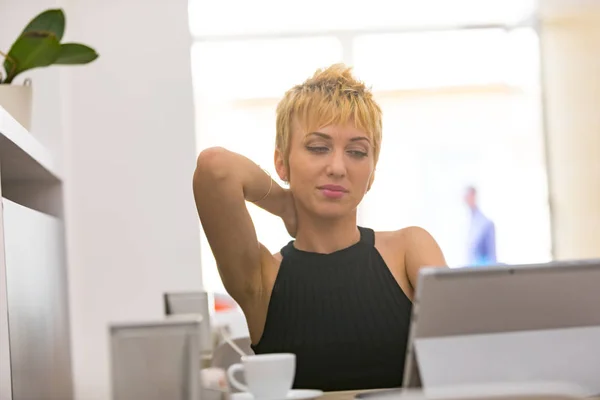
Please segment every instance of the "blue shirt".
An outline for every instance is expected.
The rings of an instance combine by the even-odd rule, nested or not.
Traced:
[[[493,264],[497,263],[496,254],[496,250],[495,227],[494,223],[488,218],[477,208],[472,211],[472,215],[468,237],[468,265],[477,266]]]

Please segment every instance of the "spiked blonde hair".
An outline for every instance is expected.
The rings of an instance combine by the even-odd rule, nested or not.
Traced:
[[[376,166],[378,160],[382,137],[382,113],[380,107],[375,101],[370,90],[353,76],[351,68],[343,64],[335,64],[327,68],[317,70],[311,78],[287,91],[278,105],[276,113],[276,147],[283,155],[285,166],[289,168],[290,140],[294,122],[298,123],[306,132],[333,124],[344,124],[350,122],[370,136],[374,151],[374,161]]]

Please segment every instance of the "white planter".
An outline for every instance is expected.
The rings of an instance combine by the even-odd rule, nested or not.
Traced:
[[[32,103],[32,86],[26,81],[25,85],[7,84],[0,84],[0,106],[2,107],[18,121],[26,130],[30,131],[31,125]]]

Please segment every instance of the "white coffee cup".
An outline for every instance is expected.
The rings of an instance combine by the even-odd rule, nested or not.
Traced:
[[[239,390],[251,393],[255,400],[284,400],[292,387],[295,375],[296,365],[296,358],[295,354],[287,353],[275,353],[273,354],[249,355],[241,357],[241,362],[230,366],[227,371],[227,375],[231,385]],[[247,386],[241,383],[235,379],[234,375],[238,370],[243,370]]]

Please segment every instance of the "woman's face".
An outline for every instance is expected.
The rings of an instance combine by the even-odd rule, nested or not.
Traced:
[[[355,211],[370,186],[374,170],[374,162],[372,142],[369,135],[350,123],[345,125],[334,125],[326,126],[310,132],[304,132],[296,125],[290,141],[289,172],[285,168],[282,156],[276,154],[276,167],[280,178],[289,181],[297,206],[312,214],[327,218],[339,218]]]

